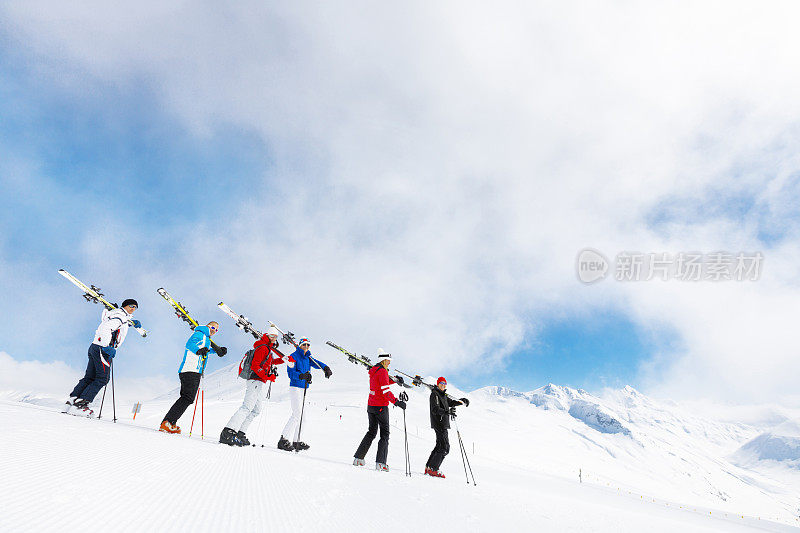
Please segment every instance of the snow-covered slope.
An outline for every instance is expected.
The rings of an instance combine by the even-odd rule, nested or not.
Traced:
[[[744,424],[716,422],[696,416],[671,403],[654,400],[629,387],[607,392],[600,398],[581,390],[550,384],[533,391],[523,393],[500,387],[488,387],[472,392],[476,408],[470,415],[483,428],[481,441],[492,447],[521,449],[513,455],[515,463],[556,475],[581,470],[590,480],[671,500],[722,508],[733,512],[792,517],[800,516],[799,477],[784,472],[777,477],[774,470],[730,460],[730,456],[744,444],[758,436],[760,430]]]
[[[743,458],[759,461],[770,461],[787,464],[787,466],[800,469],[800,424],[787,422],[761,434],[741,447],[737,455]]]
[[[501,387],[489,387],[469,393],[470,408],[460,408],[457,423],[478,482],[477,488],[465,484],[456,431],[451,431],[451,453],[442,467],[449,478],[439,481],[419,475],[434,443],[427,416],[428,391],[412,388],[406,418],[414,477],[403,476],[402,411],[391,409],[392,434],[388,474],[351,466],[352,455],[366,428],[366,372],[325,353],[335,373],[331,381],[316,375],[307,399],[302,438],[313,447],[299,456],[274,449],[289,412],[287,384],[283,374],[273,389],[270,403],[248,432],[252,441],[265,447],[235,449],[216,444],[219,432],[242,400],[244,381],[237,378],[234,364],[204,378],[204,405],[198,411],[192,438],[187,437],[192,409],[180,421],[185,435],[171,436],[154,431],[177,394],[177,388],[144,403],[141,414],[131,421],[131,399],[117,385],[117,424],[111,424],[106,403],[103,420],[86,420],[57,413],[60,401],[32,395],[4,397],[0,404],[0,450],[0,501],[8,512],[0,513],[0,530],[66,530],[79,528],[83,516],[94,515],[93,498],[102,494],[104,525],[110,530],[350,531],[529,531],[661,531],[744,530],[753,525],[779,531],[783,527],[766,519],[796,525],[799,508],[794,477],[769,476],[769,471],[727,460],[760,432],[746,425],[708,421],[647,397],[628,387],[596,398],[585,391],[550,385],[525,394]],[[369,466],[374,462],[375,444],[367,457]],[[452,386],[447,391],[456,396],[466,395]],[[88,493],[72,490],[77,484],[88,489]]]

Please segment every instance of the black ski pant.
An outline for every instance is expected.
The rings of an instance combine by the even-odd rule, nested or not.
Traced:
[[[448,432],[448,428],[433,428],[436,434],[436,443],[426,464],[431,469],[438,471],[444,459],[449,452],[450,449]]]
[[[189,406],[194,402],[199,386],[201,378],[201,374],[197,372],[183,372],[178,374],[181,382],[180,395],[163,419],[174,425],[177,424],[177,420],[181,417]]]
[[[101,352],[101,347],[96,344],[91,344],[88,350],[88,356],[89,360],[84,377],[77,384],[70,394],[71,397],[77,397],[86,400],[91,403],[94,399],[99,391],[108,383],[110,375],[110,360],[106,360]]]
[[[367,410],[369,423],[368,430],[364,436],[354,456],[355,458],[364,459],[380,427],[380,437],[377,450],[376,462],[386,464],[387,460],[389,436],[390,431],[389,422],[389,413],[388,406],[368,406]]]

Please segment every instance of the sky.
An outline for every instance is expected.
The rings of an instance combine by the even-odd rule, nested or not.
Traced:
[[[0,349],[0,388],[13,388],[19,373],[35,384],[37,374],[82,369],[100,311],[56,274],[60,267],[101,288],[115,301],[134,296],[141,305],[136,315],[152,333],[147,339],[130,336],[116,361],[118,372],[158,384],[172,382],[188,331],[155,292],[163,285],[202,321],[221,321],[220,341],[239,354],[249,342],[215,306],[221,299],[262,326],[268,319],[311,339],[321,360],[342,358],[322,344],[328,339],[367,356],[384,347],[395,355],[396,367],[425,375],[445,375],[465,390],[495,384],[528,391],[551,382],[593,390],[629,384],[652,395],[730,402],[800,403],[795,318],[800,310],[799,176],[800,43],[792,24],[799,8],[789,2],[729,7],[729,3],[605,4],[442,2],[379,6],[359,1],[334,5],[189,2],[165,5],[146,1],[132,5],[120,2],[46,3],[7,2],[0,6]],[[742,282],[618,281],[580,282],[575,259],[583,248],[599,249],[610,260],[620,253],[759,252],[765,257],[759,280]]]

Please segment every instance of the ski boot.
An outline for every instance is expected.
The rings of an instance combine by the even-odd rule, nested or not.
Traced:
[[[220,434],[220,438],[219,442],[231,446],[237,446],[241,445],[236,433],[231,428],[225,427]]]
[[[180,434],[181,432],[180,428],[176,425],[173,424],[166,420],[163,420],[159,428],[159,432],[164,432],[172,434]]]
[[[356,466],[363,466],[365,465],[365,461],[364,459],[354,458],[353,465]]]
[[[280,437],[277,447],[282,450],[289,451],[294,451],[294,448],[290,442],[282,436]]]
[[[250,446],[251,444],[250,442],[243,431],[238,431],[236,435],[242,446]]]
[[[89,406],[88,400],[84,399],[77,399],[73,404],[76,410],[74,414],[77,416],[85,416],[91,418],[93,417],[93,410]]]
[[[376,470],[384,472],[388,472],[389,470],[389,466],[384,463],[376,462]]]
[[[425,468],[424,474],[429,476],[436,477],[436,471],[431,468],[427,466]]]
[[[74,404],[78,399],[77,397],[71,397],[66,401],[64,409],[63,408],[62,413],[67,414],[69,414],[71,409],[72,408]]]
[[[299,442],[294,442],[293,445],[294,449],[297,450],[301,451],[309,449],[310,447],[309,445],[301,441]]]

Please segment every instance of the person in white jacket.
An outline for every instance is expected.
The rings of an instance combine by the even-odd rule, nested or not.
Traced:
[[[138,306],[135,299],[126,299],[120,308],[110,310],[104,309],[100,322],[88,351],[88,364],[84,376],[77,384],[70,394],[65,411],[69,412],[71,407],[75,407],[78,411],[91,416],[93,411],[88,407],[97,394],[109,381],[111,361],[125,338],[130,324],[136,327],[141,327],[141,323],[131,318]]]

